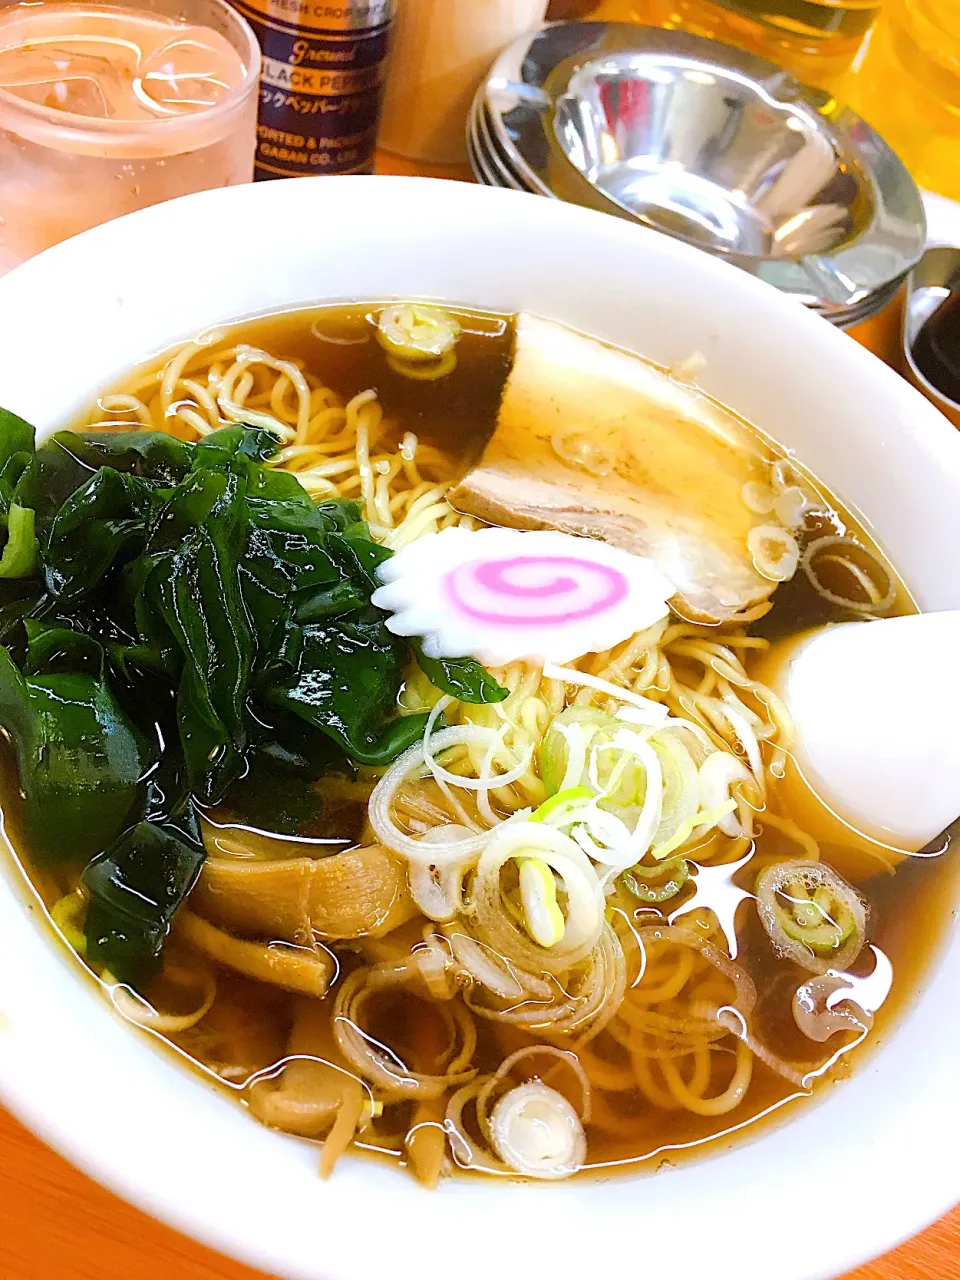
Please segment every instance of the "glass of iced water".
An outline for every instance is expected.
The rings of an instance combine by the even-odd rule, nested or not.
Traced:
[[[128,0],[118,5],[102,0],[45,0],[0,8],[0,274],[34,254],[74,234],[118,216],[179,195],[252,180],[260,57],[257,41],[244,20],[223,0]]]

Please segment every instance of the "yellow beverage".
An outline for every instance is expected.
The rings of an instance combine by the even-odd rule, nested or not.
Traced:
[[[592,19],[602,0],[550,0],[546,16],[548,21],[559,21]],[[618,16],[617,20],[621,20]]]
[[[606,21],[633,21],[650,25],[662,25],[661,19],[668,13],[670,5],[666,0],[591,0],[580,0],[580,10],[587,10],[586,16],[591,20]],[[573,7],[574,0],[568,0],[568,7]]]
[[[864,56],[841,87],[842,96],[882,135],[903,160],[920,186],[960,201],[960,0],[888,0],[882,17],[872,33]]]
[[[802,82],[832,88],[849,67],[879,11],[881,0],[602,0],[590,16],[597,19],[635,21],[692,32],[758,54],[790,69]]]

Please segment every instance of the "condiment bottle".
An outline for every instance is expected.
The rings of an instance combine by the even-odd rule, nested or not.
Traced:
[[[516,38],[543,23],[548,0],[400,0],[380,136],[380,146],[408,158],[430,163],[451,164],[466,162],[466,126],[473,98],[483,78],[500,51]]]
[[[264,53],[261,74],[255,180],[308,175],[371,172],[373,165],[395,0],[231,0],[235,8],[251,23]]]
[[[888,0],[863,54],[841,88],[842,97],[884,137],[911,172],[918,185],[960,201],[960,2],[956,0]]]

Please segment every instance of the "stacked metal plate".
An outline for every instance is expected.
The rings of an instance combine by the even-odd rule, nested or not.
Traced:
[[[468,126],[468,147],[473,170],[481,182],[590,206],[638,222],[724,257],[845,328],[869,317],[891,300],[925,248],[925,220],[919,190],[893,152],[865,122],[824,92],[804,86],[775,64],[730,47],[684,33],[629,24],[559,23],[523,37],[504,51],[477,95]]]

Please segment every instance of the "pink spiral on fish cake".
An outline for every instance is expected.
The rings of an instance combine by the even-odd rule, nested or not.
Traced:
[[[503,559],[475,560],[460,565],[446,575],[444,584],[449,601],[460,613],[474,620],[498,627],[557,626],[600,616],[624,601],[629,593],[629,583],[625,574],[610,566],[575,557],[522,555]]]

